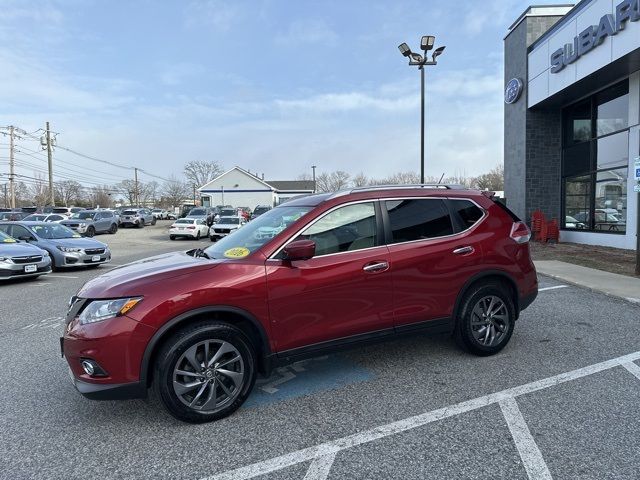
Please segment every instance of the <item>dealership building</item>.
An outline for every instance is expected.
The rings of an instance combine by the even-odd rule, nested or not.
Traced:
[[[521,217],[530,220],[532,212],[539,209],[549,218],[557,218],[560,224],[562,241],[636,249],[638,194],[634,193],[636,169],[640,168],[640,0],[584,0],[574,5],[530,6],[511,26],[505,40],[505,88],[504,143],[505,194],[509,207]]]

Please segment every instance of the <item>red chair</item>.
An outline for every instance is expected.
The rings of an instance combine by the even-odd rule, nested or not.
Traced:
[[[540,241],[545,241],[547,240],[542,240],[541,235],[543,228],[546,227],[546,220],[543,212],[538,209],[533,212],[531,218],[531,230],[535,240]],[[546,237],[546,231],[545,233],[545,239]]]
[[[556,243],[559,243],[559,226],[558,222],[556,218],[553,218],[547,225],[547,241],[550,240],[555,240]]]

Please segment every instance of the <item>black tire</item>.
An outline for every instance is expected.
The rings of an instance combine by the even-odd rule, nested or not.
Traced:
[[[198,231],[196,237],[194,238],[198,241],[200,240],[201,236],[200,231]]]
[[[111,234],[115,234],[116,233],[118,229],[118,225],[114,223],[115,224],[112,224],[109,230],[110,235]]]
[[[139,228],[143,228],[145,225],[144,220],[142,220],[138,222],[137,227]]]
[[[151,222],[151,226],[155,226],[156,224],[156,219],[154,216]]]
[[[216,240],[214,237],[210,237],[210,241],[213,242],[217,241]]]
[[[493,355],[503,349],[509,341],[513,333],[516,318],[516,314],[511,289],[504,284],[497,282],[474,285],[465,295],[461,303],[460,313],[457,319],[454,335],[458,344],[467,351],[476,355],[483,356]],[[498,308],[496,316],[484,317],[483,305],[490,311]],[[496,303],[496,307],[490,308],[492,299]],[[493,331],[494,339],[490,338]],[[502,307],[498,301],[502,302]]]
[[[94,236],[95,234],[95,228],[90,226],[91,227],[88,227],[86,232],[85,235],[85,236],[90,238]]]
[[[180,420],[191,423],[202,423],[214,421],[228,416],[240,407],[248,397],[254,385],[256,377],[256,369],[254,348],[243,332],[231,325],[223,323],[197,322],[177,332],[165,342],[158,353],[154,367],[154,387],[165,407],[171,415]],[[210,342],[209,355],[212,359],[216,348],[221,348],[223,343],[234,348],[233,353],[224,354],[221,358],[228,359],[225,355],[238,356],[239,360],[229,364],[234,373],[242,372],[241,382],[238,386],[231,378],[215,372],[194,380],[202,382],[179,397],[174,388],[174,370],[179,369],[184,372],[186,359],[183,355],[188,349],[195,348],[198,353],[194,355],[202,371],[204,346],[204,342]],[[221,400],[224,406],[208,411],[192,408],[185,403],[187,401],[206,402],[212,392],[227,396]],[[215,383],[222,378],[227,388],[225,391]],[[177,375],[175,379],[185,381],[193,377],[184,377]],[[203,396],[195,399],[194,390]],[[231,396],[226,394],[230,390]],[[211,367],[206,370],[212,371]]]
[[[174,235],[170,235],[169,239],[170,237],[170,240],[174,241],[172,240],[176,240],[176,237]]]

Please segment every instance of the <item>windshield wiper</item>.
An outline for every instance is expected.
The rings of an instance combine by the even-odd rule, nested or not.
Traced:
[[[194,258],[204,257],[205,258],[210,259],[209,255],[205,252],[205,250],[199,248],[192,251],[192,254]]]

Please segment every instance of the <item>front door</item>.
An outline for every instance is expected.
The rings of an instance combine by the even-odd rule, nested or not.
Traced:
[[[294,240],[309,239],[316,243],[316,255],[309,260],[288,262],[279,258],[267,260],[266,265],[270,316],[275,335],[276,348],[280,352],[329,341],[350,341],[344,339],[360,334],[386,330],[390,332],[393,327],[393,303],[392,286],[387,247],[383,243],[378,230],[379,225],[376,202],[369,201],[342,206],[330,211],[306,227]]]

